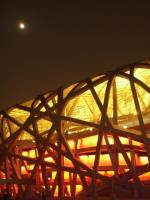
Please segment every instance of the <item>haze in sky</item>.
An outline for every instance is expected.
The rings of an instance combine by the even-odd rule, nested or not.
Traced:
[[[14,104],[30,99],[41,93],[55,89],[60,86],[72,83],[94,74],[114,69],[117,67],[148,58],[150,57],[150,28],[149,24],[150,14],[150,5],[149,1],[75,1],[26,1],[15,0],[11,1],[0,1],[0,36],[1,40],[0,45],[0,71],[1,76],[0,81],[0,109],[3,109]]]

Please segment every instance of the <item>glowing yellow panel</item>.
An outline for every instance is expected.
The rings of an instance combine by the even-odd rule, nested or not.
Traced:
[[[81,185],[76,185],[76,193],[78,193],[82,191],[83,190],[83,186]]]
[[[73,166],[72,161],[65,157],[64,158],[64,166],[74,167]]]
[[[110,136],[107,136],[108,142],[110,145],[114,144],[114,140],[112,136],[108,135]],[[103,135],[102,141],[102,145],[106,145],[106,141]]]
[[[106,81],[94,87],[95,90],[102,104],[104,103],[104,101],[105,93],[108,81]]]
[[[33,100],[29,100],[29,101],[22,103],[21,105],[28,107],[32,107],[31,106],[33,102]]]
[[[135,85],[137,94],[139,103],[140,105],[140,109],[142,113],[143,119],[145,124],[149,123],[150,106],[150,94],[140,86],[136,84]]]
[[[68,144],[70,148],[70,149],[74,149],[75,147],[75,141],[71,140],[67,142],[69,143]]]
[[[26,131],[22,130],[24,131],[21,131],[21,133],[18,139],[19,140],[32,140],[33,142],[34,138],[34,137]]]
[[[80,155],[80,160],[87,165],[91,167],[94,165],[95,155],[82,155],[81,157]]]
[[[136,112],[135,105],[132,92],[131,89],[130,83],[129,80],[125,79],[126,78],[116,77],[117,96],[117,98],[118,104],[117,102],[118,110],[118,117],[121,116],[136,116],[137,113]]]
[[[129,145],[129,141],[128,138],[123,137],[119,137],[121,143],[125,145]]]
[[[122,154],[123,153],[118,153],[119,165],[127,165],[125,160]],[[131,160],[131,156],[130,152],[127,152],[127,155],[130,160]]]
[[[6,120],[4,120],[3,129],[3,138],[6,139],[10,136],[10,130],[8,124]]]
[[[112,165],[109,154],[101,154],[100,157],[99,166],[111,166]]]
[[[32,158],[36,158],[36,152],[33,148],[33,150],[29,150],[29,157]]]
[[[149,82],[150,74],[150,69],[139,68],[135,68],[134,75],[134,76],[145,84],[150,87],[150,80]]]
[[[96,136],[92,136],[81,139],[78,140],[78,148],[80,149],[81,148],[85,148],[95,146],[97,145],[98,135],[94,135]]]
[[[140,165],[144,165],[148,164],[148,157],[146,156],[142,156],[138,157],[138,164]]]
[[[109,94],[109,99],[107,109],[107,114],[109,118],[113,118],[113,91],[112,86]]]
[[[41,133],[50,129],[52,125],[52,124],[49,120],[43,119],[41,119],[37,121],[37,126],[39,133]]]
[[[25,166],[21,166],[21,173],[23,174],[27,174],[27,170],[26,170]]]
[[[9,111],[9,116],[13,117],[15,120],[21,123],[24,123],[26,121],[30,114],[29,112],[16,108],[14,108]]]
[[[49,107],[53,107],[58,101],[58,96],[56,95],[54,96],[53,96],[49,99],[47,103],[48,103]]]
[[[56,176],[57,172],[58,171],[53,171],[52,174],[52,179],[54,180]]]
[[[65,170],[64,174],[64,178],[65,180],[69,180],[69,172],[66,172]]]
[[[92,94],[91,94],[90,90],[89,90],[69,101],[68,102],[64,110],[64,115],[72,118],[76,118],[85,121],[98,123],[100,120],[100,115],[101,115],[98,107],[94,99]]]

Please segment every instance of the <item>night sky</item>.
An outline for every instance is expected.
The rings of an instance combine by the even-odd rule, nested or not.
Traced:
[[[30,0],[8,0],[1,0],[0,3],[0,90],[0,109],[3,109],[14,104],[30,99],[43,92],[55,89],[60,86],[72,83],[85,78],[90,75],[96,74],[108,70],[140,60],[150,57],[150,1],[101,1],[103,0],[96,1],[92,0],[82,1],[72,0],[68,1],[48,0],[38,0],[34,1]],[[23,31],[19,29],[18,24],[23,21],[27,25]]]

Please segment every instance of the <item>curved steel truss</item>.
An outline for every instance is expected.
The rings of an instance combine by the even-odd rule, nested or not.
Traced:
[[[56,91],[40,95],[36,98],[27,102],[13,106],[6,110],[1,111],[0,119],[0,188],[2,193],[6,191],[13,196],[25,199],[35,199],[43,191],[48,199],[68,197],[76,198],[82,194],[87,195],[92,198],[97,195],[112,195],[112,193],[118,196],[125,194],[130,197],[139,196],[146,196],[150,195],[150,165],[149,167],[150,158],[150,61],[145,61],[126,66],[107,73],[88,78],[82,81],[68,87],[61,87]]]

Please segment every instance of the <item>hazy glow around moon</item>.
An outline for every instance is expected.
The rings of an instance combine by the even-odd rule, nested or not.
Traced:
[[[19,28],[23,30],[24,28],[25,30],[25,25],[22,21],[20,24],[19,22]]]

